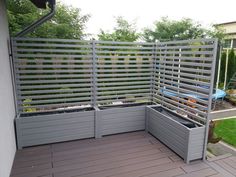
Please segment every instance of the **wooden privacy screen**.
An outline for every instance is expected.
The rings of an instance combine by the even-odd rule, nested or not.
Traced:
[[[116,101],[121,101],[126,103],[133,102],[150,102],[151,98],[151,94],[150,83],[152,76],[153,66],[152,64],[154,56],[153,52],[154,48],[152,43],[145,43],[111,42],[101,42],[97,41],[95,47],[95,52],[96,70],[95,77],[96,81],[95,85],[96,92],[97,104],[103,104],[108,105]]]
[[[93,69],[92,52],[92,46],[90,41],[65,40],[51,39],[36,39],[18,38],[13,40],[13,49],[15,77],[17,100],[19,113],[29,112],[48,111],[73,106],[92,104]]]
[[[217,47],[217,40],[213,39],[208,39],[155,43],[118,42],[102,41],[86,41],[62,39],[18,38],[12,38],[13,62],[15,77],[17,107],[18,113],[39,112],[44,112],[72,108],[78,108],[82,106],[95,106],[128,103],[150,102],[159,103],[168,108],[173,110],[177,110],[177,113],[187,115],[199,121],[204,121],[209,110],[211,99],[211,94],[214,72]]]
[[[153,85],[154,89],[154,93],[153,97],[155,102],[162,104],[165,107],[176,111],[176,112],[199,122],[199,121],[204,123],[211,108],[212,94],[215,69],[215,64],[217,49],[217,44],[216,40],[208,39],[203,39],[201,40],[192,40],[158,43],[155,52],[155,69]]]

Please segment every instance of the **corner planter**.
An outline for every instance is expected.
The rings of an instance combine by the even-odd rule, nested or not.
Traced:
[[[96,131],[96,138],[100,138],[104,135],[108,135],[127,132],[136,131],[145,129],[145,111],[146,105],[138,104],[136,105],[123,105],[117,106],[101,107],[97,108],[95,115],[96,128],[95,133]]]
[[[16,126],[17,140],[18,148],[20,149],[23,147],[38,145],[59,142],[67,141],[72,140],[81,139],[94,137],[94,132],[95,128],[94,127],[95,123],[94,120],[94,116],[95,112],[93,108],[85,108],[87,109],[74,110],[62,111],[58,111],[47,113],[34,113],[25,115],[21,115],[16,118]]]
[[[171,149],[175,152],[181,157],[188,163],[193,160],[202,159],[203,157],[204,144],[205,130],[205,126],[198,124],[192,122],[160,106],[151,106],[146,108],[147,114],[147,130]]]

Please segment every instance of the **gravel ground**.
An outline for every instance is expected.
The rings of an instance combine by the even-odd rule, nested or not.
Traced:
[[[231,103],[224,100],[222,101],[217,101],[215,107],[214,111],[227,109],[236,108],[236,106],[232,105]]]

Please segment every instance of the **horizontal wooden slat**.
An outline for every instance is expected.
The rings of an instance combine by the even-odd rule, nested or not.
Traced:
[[[159,45],[158,50],[167,49],[210,49],[211,47],[211,49],[215,46],[213,45],[177,45],[173,46],[160,46]]]
[[[21,80],[30,79],[53,79],[51,78],[55,79],[59,79],[64,78],[62,79],[73,78],[84,78],[88,77],[88,78],[90,77],[91,79],[92,75],[93,74],[54,74],[50,75],[42,73],[42,74],[31,75],[23,74],[25,75],[21,74],[16,76],[16,79],[23,79]]]
[[[204,85],[208,85],[209,87],[209,82],[205,82],[197,80],[195,79],[210,80],[210,78],[211,77],[197,74],[192,74],[181,72],[173,72],[171,73],[167,70],[163,70],[159,69],[158,72],[155,73],[165,73],[163,74],[156,74],[156,76],[167,77],[168,77],[168,76],[176,79],[183,79],[183,81],[192,80],[196,83]],[[184,78],[182,77],[180,78],[180,76],[185,76],[183,77],[193,78],[191,79]],[[171,75],[173,76],[170,76]]]
[[[128,55],[133,54],[143,54],[147,55],[148,54],[153,55],[153,51],[152,50],[148,51],[117,51],[111,50],[113,51],[100,50],[96,50],[96,53],[99,54],[130,54]]]
[[[91,45],[83,44],[85,45],[81,44],[67,44],[51,43],[15,43],[14,42],[13,47],[36,47],[34,48],[39,47],[55,47],[60,48],[58,47],[65,48],[92,48],[92,46]]]
[[[155,90],[155,93],[159,93],[160,95],[164,95],[165,97],[169,97],[173,99],[173,100],[177,100],[191,105],[194,106],[201,108],[202,110],[206,110],[208,106],[208,105],[203,103],[202,100],[198,99],[199,98],[194,98],[194,99],[198,102],[202,104],[195,103],[190,101],[188,102],[187,103],[185,99],[193,99],[193,97],[192,97],[188,95],[184,94],[168,89],[165,90],[165,89],[162,91],[158,91],[161,90],[160,86],[156,92]],[[169,95],[165,93],[166,92],[170,93]],[[174,96],[175,95],[177,96]]]
[[[52,103],[56,103],[60,102],[63,103],[67,101],[73,102],[78,101],[76,102],[80,101],[84,101],[89,100],[92,98],[90,97],[76,97],[72,98],[68,98],[70,99],[66,98],[60,99],[61,98],[46,100],[34,100],[25,102],[25,105],[26,104],[29,104],[33,106],[33,105],[42,104]],[[24,103],[24,102],[21,101],[17,102],[20,104],[24,104]],[[24,106],[26,107],[28,106]]]
[[[167,100],[167,101],[184,108],[187,110],[192,110],[190,111],[196,112],[204,116],[206,116],[206,112],[203,111],[206,111],[207,107],[206,105],[205,107],[190,101],[188,101],[184,99],[178,97],[170,96],[165,96],[161,99]],[[163,93],[159,91],[156,93],[162,94],[163,94]],[[159,96],[158,94],[157,98]],[[199,109],[200,107],[200,111]],[[194,107],[196,108],[193,108]]]
[[[132,60],[128,59],[130,60],[124,59],[115,59],[111,60],[99,59],[98,58],[97,63],[102,65],[103,64],[114,64],[112,63],[119,64],[149,64],[153,62],[152,60],[148,59],[143,59],[137,58],[139,59]]]
[[[166,83],[170,84],[167,82],[171,82],[172,87],[173,86],[184,88],[186,89],[186,88],[190,90],[191,91],[193,90],[205,97],[208,98],[208,96],[209,92],[210,92],[208,88],[203,88],[205,87],[200,86],[190,83],[187,84],[182,82],[172,80],[168,80],[165,78],[163,79],[161,78],[157,80],[161,81],[161,83],[165,83],[166,85]]]
[[[121,90],[134,89],[149,88],[150,88],[150,85],[146,84],[147,85],[139,85],[135,86],[137,85],[128,86],[130,85],[126,86],[122,86],[108,87],[98,87],[97,89],[98,91],[109,90],[119,90],[123,89]]]
[[[130,93],[145,93],[150,92],[151,89],[149,88],[147,89],[143,88],[145,89],[141,88],[137,88],[139,89],[126,90],[122,90],[110,91],[99,91],[97,92],[98,96],[103,95],[111,95],[115,94]]]
[[[130,93],[132,94],[128,94],[116,95],[112,95],[98,96],[97,98],[98,100],[109,99],[116,99],[118,97],[123,97],[121,98],[130,97],[145,96],[143,97],[147,96],[147,97],[151,94],[149,93]]]
[[[159,68],[171,69],[176,70],[185,71],[193,73],[200,73],[207,74],[211,74],[211,70],[207,70],[195,68],[192,68],[188,67],[190,68],[184,67],[172,66],[158,65],[157,67],[156,65],[157,72]]]
[[[24,41],[39,42],[37,41],[42,42],[60,42],[64,43],[69,42],[84,43],[91,43],[91,41],[86,40],[70,39],[66,39],[50,38],[34,38],[22,37],[18,37],[14,38],[13,36],[12,40],[15,42],[20,41]]]
[[[56,58],[62,58],[66,57],[71,58],[92,58],[92,55],[79,55],[79,54],[77,55],[73,54],[75,55],[70,54],[72,55],[66,54],[18,54],[18,53],[14,55],[15,57],[22,58],[53,58],[51,57]]]
[[[66,69],[48,70],[44,70],[40,69],[36,70],[34,69],[30,69],[32,70],[17,70],[14,72],[21,74],[32,74],[36,73],[34,74],[39,73],[39,74],[44,73],[70,73],[68,74],[75,73],[82,73],[80,74],[81,76],[85,73],[88,74],[86,73],[90,73],[92,72],[92,68],[91,70],[85,69],[81,69],[77,70],[71,69],[70,70]]]
[[[163,87],[166,87],[168,89],[169,88],[175,90],[177,89],[178,92],[178,89],[180,93],[181,92],[187,94],[192,94],[202,98],[208,99],[209,96],[205,94],[195,91],[182,88],[177,88],[176,86],[164,84],[165,83],[157,83],[157,85],[159,85]]]
[[[95,85],[100,86],[107,86],[122,85],[128,85],[137,84],[141,85],[148,84],[149,86],[150,82],[151,81],[140,81],[138,82],[134,81],[130,82],[132,81],[128,82],[115,82],[103,83],[105,82],[101,83],[98,83]]]
[[[123,59],[134,59],[138,58],[136,59],[140,58],[149,59],[153,58],[153,56],[142,55],[136,56],[129,56],[125,55],[121,56],[123,55],[111,56],[104,55],[100,55],[95,58],[102,59],[114,59],[118,58]]]
[[[18,58],[17,60],[14,60],[14,63],[21,64],[28,63],[26,64],[35,63],[33,64],[38,63],[38,64],[45,63],[74,63],[72,64],[77,63],[91,63],[92,65],[92,60],[90,59],[85,60],[83,59],[69,59],[67,58],[66,60],[62,58],[63,59],[57,59],[53,58],[47,59],[41,59],[35,58],[37,59],[33,58],[35,59],[22,59]]]
[[[179,76],[178,81],[186,82],[194,84],[208,87],[209,85],[209,83],[207,82],[200,81],[186,78],[180,77]],[[174,76],[159,74],[154,75],[156,76],[156,79],[158,82],[159,78],[160,77],[161,77],[165,79],[166,78],[174,80],[176,80],[176,77]],[[167,71],[166,73],[168,73]]]
[[[70,84],[55,84],[51,85],[47,84],[43,85],[33,85],[23,86],[19,86],[19,89],[36,89],[43,88],[45,89],[48,88],[46,89],[51,88],[56,88],[71,87],[90,87],[91,85],[91,83],[82,83],[72,84],[68,83]]]
[[[62,94],[63,93],[55,94],[52,95],[51,93],[50,96],[48,93],[44,95],[40,94],[41,95],[32,95],[32,94],[25,96],[21,96],[23,95],[22,93],[19,97],[19,99],[39,99],[52,98],[56,98],[65,97],[63,98],[67,97],[69,99],[68,97],[72,97],[83,96],[91,96],[91,92],[86,92],[84,93],[76,93],[64,94],[66,93]]]
[[[27,90],[22,90],[21,89],[20,94],[18,92],[18,95],[34,94],[42,94],[57,93],[66,93],[70,92],[68,93],[79,92],[83,92],[88,91],[86,92],[91,92],[91,90],[86,87],[87,88],[69,88],[71,89],[66,88],[48,89],[46,90],[42,88],[43,89]]]
[[[136,67],[145,68],[149,68],[153,66],[149,64],[129,64],[115,65],[111,65],[103,64],[101,65],[100,63],[98,66],[97,64],[98,71],[100,67],[101,68],[132,68]]]
[[[173,44],[172,45],[184,44],[184,43],[188,45],[192,43],[201,43],[206,42],[204,43],[209,42],[215,42],[216,39],[209,39],[205,38],[207,39],[198,39],[184,40],[180,40],[170,41],[157,43],[158,46],[169,45]]]
[[[66,64],[62,65],[64,64],[58,65],[33,65],[28,64],[24,65],[20,65],[16,66],[16,68],[23,69],[28,69],[26,70],[34,68],[37,69],[37,68],[44,69],[55,69],[64,68],[68,69],[72,68],[74,69],[76,68],[81,69],[88,68],[92,68],[92,65],[87,65],[81,64],[77,65],[77,64],[70,65]]]
[[[120,44],[125,45],[123,44],[132,45],[155,45],[155,43],[147,42],[130,42],[116,41],[97,41],[96,39],[95,43],[100,44],[112,44],[110,45],[115,44],[113,45],[118,44]]]
[[[91,50],[83,50],[85,49],[80,50],[79,47],[77,50],[73,49],[64,50],[62,49],[37,49],[39,48],[34,49],[30,48],[31,49],[25,48],[27,49],[21,48],[19,48],[13,51],[16,53],[18,52],[22,53],[27,52],[31,52],[36,53],[34,52],[45,53],[92,53]]]
[[[148,102],[146,101],[150,102],[151,97],[150,96],[148,97],[143,97],[129,98],[115,99],[111,99],[103,100],[105,99],[101,100],[100,100],[96,102],[103,104],[101,103],[105,104],[109,104],[108,103],[110,104],[111,102],[124,101],[138,101],[136,100],[141,101]]]
[[[42,110],[50,108],[52,109],[54,107],[60,108],[64,108],[72,106],[87,105],[91,104],[91,102],[87,101],[77,101],[79,102],[68,103],[64,103],[52,104],[36,105],[32,106],[34,105],[30,106],[32,105],[26,106],[20,105],[18,106],[21,112],[22,111],[24,110],[22,109],[31,108],[42,109]]]
[[[141,50],[152,50],[153,48],[154,47],[143,46],[145,47],[139,46],[135,47],[137,46],[108,46],[102,45],[98,45],[94,48],[99,49],[119,49],[132,50],[136,50],[134,49]]]
[[[123,72],[121,73],[128,72],[151,72],[150,68],[144,68],[146,69],[140,68],[131,68],[129,69],[100,69],[96,72],[119,72],[117,73]]]
[[[140,81],[145,80],[150,80],[151,77],[149,76],[147,77],[130,77],[116,78],[105,78],[99,79],[98,77],[97,81],[100,82],[111,81],[112,82],[127,81],[138,81],[136,80]]]
[[[20,85],[29,84],[33,84],[31,85],[38,84],[42,84],[49,83],[47,84],[58,83],[78,83],[78,84],[82,82],[90,82],[93,80],[90,78],[86,79],[65,79],[51,80],[47,80],[49,79],[45,80],[40,79],[32,80],[19,80],[18,78],[17,83],[18,84],[22,84]]]
[[[183,54],[198,55],[213,55],[213,52],[211,51],[159,51],[161,52],[156,52],[156,54],[180,54],[185,55]]]
[[[97,76],[99,78],[107,78],[114,77],[118,78],[123,77],[128,77],[133,76],[131,77],[138,76],[136,77],[145,76],[151,76],[151,72],[149,70],[148,72],[132,73],[109,73],[103,74],[105,73],[99,73],[98,71]]]
[[[213,65],[211,64],[200,63],[192,62],[186,62],[178,61],[180,62],[176,61],[169,61],[161,60],[160,59],[159,64],[168,64],[177,65],[181,65],[182,68],[183,66],[182,65],[188,66],[192,66],[205,67],[210,67]]]
[[[214,60],[213,57],[196,57],[198,56],[192,57],[185,56],[179,55],[175,55],[177,56],[162,56],[162,58],[176,60],[176,61],[180,60],[184,60],[197,61],[201,61],[204,62],[202,61],[211,62]]]

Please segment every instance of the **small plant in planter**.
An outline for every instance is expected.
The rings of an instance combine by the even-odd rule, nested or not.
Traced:
[[[23,106],[24,107],[23,112],[36,112],[37,111],[36,108],[30,108],[31,104],[30,106],[30,102],[32,102],[32,99],[26,99],[22,102],[24,103]]]

